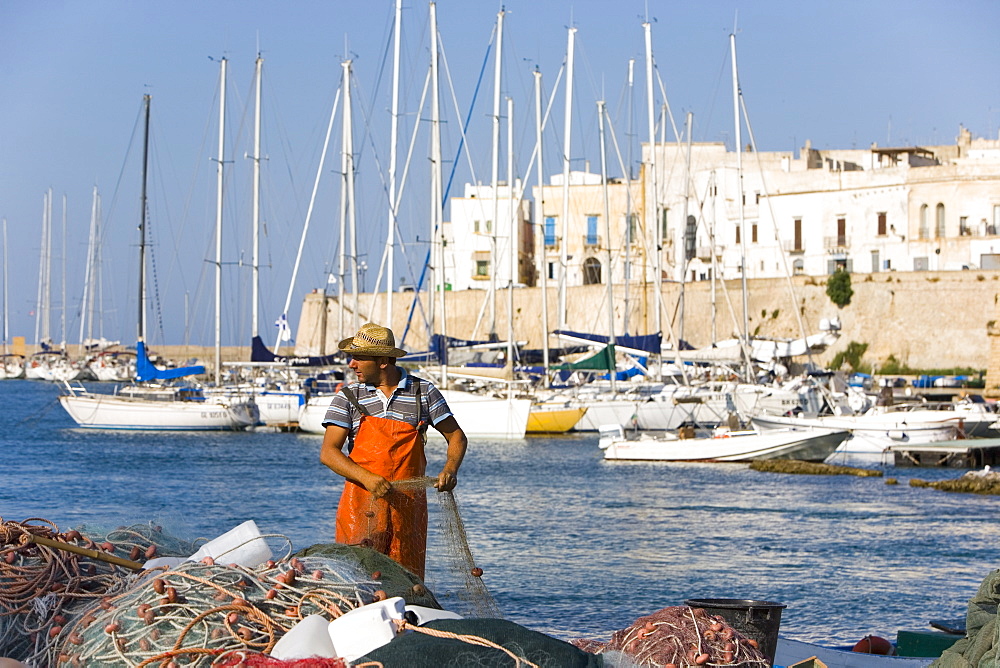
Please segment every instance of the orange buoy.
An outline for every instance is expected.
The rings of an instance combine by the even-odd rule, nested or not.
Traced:
[[[852,651],[862,653],[884,655],[891,655],[895,652],[892,645],[887,639],[877,636],[871,635],[867,635],[855,644]]]

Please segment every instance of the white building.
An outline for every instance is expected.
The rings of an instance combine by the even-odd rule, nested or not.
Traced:
[[[737,155],[720,143],[692,144],[689,170],[686,145],[660,144],[656,147],[656,179],[651,178],[649,145],[643,147],[644,166],[638,181],[610,180],[606,189],[599,175],[574,171],[565,190],[559,174],[540,190],[532,187],[533,209],[523,199],[515,204],[509,187],[500,185],[495,203],[490,186],[466,186],[465,197],[452,199],[446,278],[455,290],[489,286],[495,270],[496,286],[506,286],[512,273],[509,249],[513,218],[519,284],[536,285],[542,278],[571,286],[606,282],[609,276],[617,284],[654,281],[659,267],[663,280],[739,279],[745,262],[747,278],[769,278],[795,274],[822,276],[841,268],[857,273],[934,270],[1000,269],[1000,140],[973,139],[963,127],[954,146],[816,150],[807,143],[797,156],[792,152],[742,153],[742,170],[737,170]],[[661,257],[651,250],[662,234]],[[652,193],[654,181],[658,195],[654,214]],[[564,192],[569,192],[569,205],[563,206]]]

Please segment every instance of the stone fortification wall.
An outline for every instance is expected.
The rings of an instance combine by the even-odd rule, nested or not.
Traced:
[[[919,369],[960,367],[987,368],[991,354],[988,327],[997,319],[995,312],[1000,286],[1000,271],[964,271],[960,272],[898,272],[852,275],[853,298],[849,305],[839,310],[827,297],[824,277],[795,277],[791,279],[756,279],[748,281],[748,309],[751,334],[769,337],[796,338],[802,335],[799,316],[806,334],[817,333],[821,319],[839,318],[843,327],[839,342],[817,360],[824,364],[851,342],[869,344],[864,360],[877,367],[891,355],[900,362]],[[680,284],[665,283],[662,292],[665,338],[681,336],[697,348],[711,343],[713,335],[722,340],[736,335],[742,325],[742,299],[739,280],[717,285],[713,299],[712,283],[705,281],[684,285],[682,310]],[[316,292],[306,296],[297,330],[296,355],[332,352],[339,340],[353,333],[354,312],[345,307],[342,327],[340,307],[335,297]],[[447,292],[447,334],[460,338],[485,339],[489,334],[494,307],[487,290]],[[607,286],[595,285],[571,288],[567,297],[567,329],[602,333],[608,329]],[[636,285],[629,287],[627,314],[625,287],[614,286],[614,315],[616,332],[622,332],[627,315],[630,334],[656,332],[656,308],[654,291]],[[513,291],[514,337],[537,349],[543,345],[542,289],[522,288]],[[428,309],[425,293],[422,308],[416,309],[403,347],[413,351],[426,349],[423,315]],[[357,320],[385,323],[385,295],[363,295]],[[401,337],[413,303],[413,293],[395,293],[391,327]],[[508,293],[500,290],[496,298],[495,332],[503,340],[508,329]],[[548,288],[549,331],[558,328],[556,288]],[[681,333],[680,312],[684,314]]]

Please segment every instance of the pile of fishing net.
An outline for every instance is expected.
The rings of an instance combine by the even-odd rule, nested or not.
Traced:
[[[5,521],[0,517],[0,645],[5,656],[40,665],[51,665],[51,649],[55,640],[69,621],[82,615],[104,597],[122,592],[128,587],[132,571],[121,566],[42,544],[35,541],[55,541],[64,545],[122,560],[159,556],[178,556],[190,554],[197,549],[192,543],[179,540],[163,532],[161,527],[150,523],[118,528],[109,532],[71,530],[62,533],[54,523],[38,518],[30,518],[20,522]]]
[[[671,606],[639,619],[627,628],[614,632],[608,642],[586,639],[574,640],[573,645],[593,654],[605,655],[611,665],[624,667],[633,665],[657,667],[670,666],[738,666],[768,668],[771,663],[758,647],[758,642],[733,628],[720,616],[709,615],[704,609],[685,606]]]
[[[408,603],[434,609],[441,607],[420,580],[387,557],[365,547],[336,545],[317,546],[292,557],[289,543],[287,555],[252,568],[206,559],[143,571],[134,560],[165,556],[186,557],[197,552],[199,542],[178,540],[150,522],[105,532],[84,528],[63,533],[50,521],[35,519],[13,522],[0,521],[0,655],[38,666],[241,665],[297,665],[276,663],[265,655],[288,630],[306,616],[316,613],[330,620],[362,605],[401,595]],[[299,666],[336,666],[344,663],[327,661]],[[54,547],[36,542],[48,540],[59,545]]]
[[[291,558],[252,569],[240,566],[188,561],[172,569],[148,571],[125,592],[102,599],[100,604],[63,629],[57,638],[58,660],[86,666],[130,666],[156,664],[169,660],[216,659],[234,651],[268,653],[283,634],[309,614],[319,614],[331,620],[348,611],[387,596],[376,581],[350,561],[317,557]]]

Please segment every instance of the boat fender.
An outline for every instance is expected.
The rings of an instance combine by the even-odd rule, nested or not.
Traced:
[[[887,639],[873,635],[867,635],[855,644],[852,651],[860,653],[884,655],[890,655],[894,654],[894,650],[893,646]]]
[[[327,630],[337,656],[348,661],[354,661],[360,657],[390,642],[396,635],[398,627],[393,620],[405,620],[405,600],[401,597],[393,597],[382,601],[375,602],[349,611],[329,623]]]
[[[329,621],[319,614],[313,614],[306,617],[296,624],[284,635],[276,643],[270,653],[270,657],[283,661],[289,661],[313,657],[328,658],[338,657],[328,631]]]

